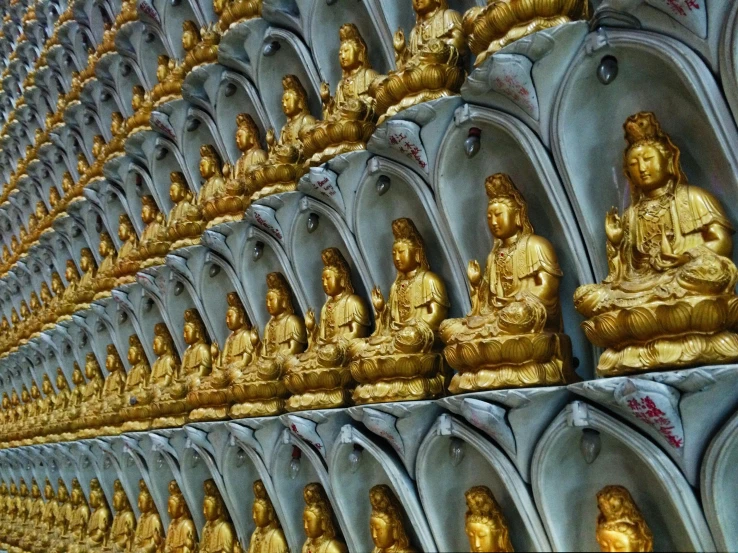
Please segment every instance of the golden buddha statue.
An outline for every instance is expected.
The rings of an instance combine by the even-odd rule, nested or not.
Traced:
[[[229,196],[226,190],[226,183],[222,170],[223,164],[220,156],[212,145],[207,144],[200,147],[200,161],[199,166],[200,174],[204,182],[198,194],[197,202],[203,211],[204,218],[207,222],[207,229],[222,222],[236,220],[244,210],[242,198]]]
[[[226,192],[232,196],[241,196],[244,200],[243,207],[247,207],[248,199],[245,195],[248,188],[247,184],[250,167],[265,163],[268,159],[268,154],[262,149],[259,129],[251,116],[247,113],[241,113],[237,117],[236,143],[240,151],[241,155],[232,170],[230,177],[226,182]]]
[[[111,118],[111,130],[112,138],[107,144],[104,150],[102,162],[103,164],[116,157],[124,155],[124,146],[128,131],[125,117],[118,111],[112,113]],[[90,175],[93,177],[98,175]]]
[[[352,340],[367,337],[371,324],[370,315],[363,299],[354,293],[349,266],[338,249],[328,248],[322,252],[323,269],[322,280],[324,291],[328,298],[320,313],[320,322],[316,325],[314,312],[310,309],[305,318],[305,324],[308,332],[309,344],[306,352],[287,359],[283,382],[292,395],[286,402],[287,410],[323,409],[343,407],[350,404],[352,387],[356,386],[349,369],[349,346]]]
[[[285,363],[289,357],[302,352],[305,348],[307,339],[304,321],[294,313],[291,290],[282,273],[269,273],[267,277],[266,305],[270,316],[264,331],[264,340],[259,346],[251,363],[238,372],[234,370],[231,374],[230,399],[234,404],[230,410],[230,417],[235,418],[275,415],[284,412],[284,401],[287,391],[281,379]]]
[[[465,492],[467,508],[465,519],[465,531],[469,541],[471,551],[481,553],[506,553],[514,551],[509,535],[509,527],[500,507],[490,489],[486,486],[475,486]]]
[[[126,125],[129,136],[141,131],[150,130],[150,116],[153,109],[153,103],[149,95],[141,85],[134,85],[132,92],[132,105],[133,113],[128,119]]]
[[[204,482],[205,496],[203,502],[203,510],[205,521],[199,545],[199,553],[236,553],[241,551],[234,528],[224,502],[213,480],[209,479]]]
[[[90,519],[90,509],[88,505],[82,489],[78,480],[74,478],[72,484],[71,498],[72,510],[71,516],[65,541],[67,545],[66,551],[69,553],[81,553],[85,550],[87,534],[87,526]]]
[[[370,520],[370,526],[372,538],[374,545],[373,553],[413,553],[417,550],[412,547],[404,525],[404,513],[402,507],[389,486],[383,484],[372,487],[369,493],[372,510]]]
[[[163,265],[170,246],[165,215],[161,213],[152,195],[146,195],[141,198],[142,206],[142,220],[146,226],[143,231],[139,243],[137,251],[137,257],[140,263],[140,270],[157,265]]]
[[[562,320],[559,299],[559,286],[562,275],[554,248],[546,239],[535,234],[528,216],[527,204],[509,177],[504,174],[496,174],[485,180],[488,199],[487,221],[495,242],[483,274],[477,260],[470,261],[467,269],[471,290],[472,311],[464,318],[446,320],[441,324],[440,335],[446,346],[444,353],[448,364],[457,371],[448,387],[452,394],[498,388],[561,385],[576,381],[571,366],[571,341],[562,331]]]
[[[62,202],[60,193],[56,187],[52,186],[49,193],[49,203],[52,209],[51,214],[55,219],[59,215],[60,211],[60,206]]]
[[[151,370],[142,345],[137,335],[131,335],[129,338],[129,346],[127,354],[127,359],[131,367],[125,379],[124,388],[124,400],[119,403],[118,407],[123,407],[130,404],[130,398],[138,396],[145,392],[148,386],[151,375]]]
[[[285,536],[273,505],[261,480],[253,482],[254,500],[252,510],[253,519],[256,527],[251,537],[247,553],[288,553],[289,549]]]
[[[523,0],[487,0],[487,6],[475,6],[464,13],[463,26],[471,50],[477,57],[474,65],[478,66],[488,57],[515,41],[537,32],[577,20],[589,18],[588,0],[547,0],[537,3],[530,3]]]
[[[304,156],[300,133],[305,129],[313,126],[316,121],[309,111],[307,92],[297,77],[293,75],[287,75],[282,79],[283,88],[282,107],[287,120],[281,131],[279,141],[275,140],[274,128],[267,133],[267,142],[269,146],[268,160],[262,164],[252,166],[248,172],[247,192],[251,202],[269,195],[296,190],[297,181],[307,172],[303,166]]]
[[[158,398],[164,396],[169,388],[179,377],[180,367],[179,358],[175,350],[172,338],[165,324],[159,323],[155,325],[154,332],[153,351],[158,356],[153,366],[147,387],[131,394],[128,401],[130,406],[125,409],[123,415],[129,422],[124,426],[128,430],[141,430],[146,429],[156,414],[158,407]]]
[[[257,331],[253,329],[247,317],[241,300],[235,292],[230,292],[227,297],[228,307],[226,314],[226,324],[231,332],[227,338],[222,351],[217,351],[217,343],[213,341],[212,348],[215,354],[211,354],[213,365],[212,373],[200,381],[199,385],[190,391],[187,398],[189,403],[195,407],[191,412],[189,416],[190,421],[223,420],[228,418],[229,400],[228,388],[231,376],[240,374],[242,370],[251,364],[254,359],[255,345],[259,343],[259,339]]]
[[[100,242],[98,250],[102,260],[97,272],[97,277],[93,284],[94,300],[103,299],[110,296],[110,292],[115,286],[116,279],[113,275],[116,259],[116,249],[111,237],[106,231],[102,231],[99,238]]]
[[[49,434],[58,434],[68,431],[68,425],[66,421],[66,413],[71,400],[72,392],[65,376],[61,368],[57,368],[56,379],[56,386],[58,391],[55,397],[49,417],[50,423]],[[83,382],[84,380],[83,376],[77,365],[76,368]]]
[[[94,299],[95,291],[94,293],[95,282],[97,278],[97,265],[91,250],[85,247],[81,250],[80,257],[80,267],[83,273],[77,286],[75,301],[77,310],[88,309],[90,302]]]
[[[197,537],[197,532],[188,507],[176,481],[172,480],[169,485],[169,491],[170,495],[168,503],[168,510],[171,520],[169,527],[166,534],[166,539],[164,547],[164,553],[196,553],[198,544]]]
[[[126,553],[130,552],[136,527],[136,519],[120,479],[115,479],[114,486],[113,505],[115,512],[110,529],[110,536],[107,544],[104,548],[105,553]]]
[[[91,551],[98,551],[108,544],[112,516],[106,500],[103,491],[97,478],[93,478],[90,483],[90,501],[93,511],[89,518],[86,541],[87,547],[82,547],[75,549],[81,553]]]
[[[173,73],[176,66],[175,60],[170,59],[168,55],[160,54],[157,59],[157,69],[156,74],[158,83],[152,89],[150,95],[150,99],[155,107],[181,96],[181,81],[175,82]]]
[[[688,183],[680,165],[680,152],[651,113],[639,113],[628,118],[624,126],[628,145],[624,158],[626,176],[630,182],[632,202],[621,218],[615,209],[609,212],[606,219],[607,247],[610,271],[603,283],[586,285],[577,289],[574,299],[576,309],[589,319],[583,325],[587,337],[596,345],[605,349],[597,369],[598,376],[612,376],[654,370],[733,362],[738,359],[738,299],[735,294],[738,271],[731,259],[733,228],[719,202],[709,192]]]
[[[117,433],[115,427],[123,421],[119,411],[124,394],[127,376],[122,361],[114,344],[107,344],[106,367],[108,374],[104,381],[99,405],[94,408],[94,416],[97,420],[98,425],[107,426],[101,433],[108,434],[112,434]],[[113,428],[109,428],[112,424]]]
[[[43,553],[50,550],[51,542],[57,518],[60,516],[60,506],[50,480],[47,478],[45,483],[44,494],[46,500],[40,520],[35,540],[31,549],[35,553]]]
[[[182,43],[186,53],[183,63],[183,71],[185,76],[194,68],[204,64],[217,62],[218,48],[220,40],[220,33],[216,24],[211,24],[199,30],[193,21],[188,20],[183,23],[183,28]]]
[[[65,277],[67,281],[67,285],[65,289],[59,305],[58,316],[58,321],[69,320],[71,316],[77,309],[77,293],[80,276],[74,260],[68,259],[65,266]]]
[[[597,501],[599,512],[597,520],[596,538],[602,552],[628,551],[633,552],[653,552],[653,535],[642,514],[627,489],[621,486],[607,486],[597,493]]]
[[[138,505],[141,513],[138,522],[130,551],[138,553],[159,553],[164,545],[164,529],[160,518],[150,493],[143,479],[139,480],[139,488]]]
[[[199,244],[200,236],[206,227],[202,211],[186,182],[182,172],[171,172],[170,177],[170,197],[174,205],[170,212],[167,224],[168,235],[172,251],[180,248]]]
[[[221,32],[227,31],[230,27],[239,22],[251,19],[260,18],[262,13],[262,6],[263,0],[214,0],[213,7],[215,12],[219,17],[219,28]]]
[[[318,483],[312,483],[305,486],[303,494],[306,505],[303,514],[303,524],[307,540],[303,543],[302,553],[347,553],[346,544],[340,540],[332,509],[322,485]]]
[[[135,281],[135,275],[138,271],[140,267],[139,263],[137,259],[138,237],[131,221],[126,214],[121,214],[119,218],[119,227],[118,236],[123,243],[118,253],[115,265],[113,270],[113,274],[116,278],[116,286],[120,286],[131,283]]]
[[[354,23],[342,25],[339,31],[340,44],[339,59],[343,74],[336,88],[335,97],[331,97],[328,83],[321,83],[321,95],[323,103],[323,120],[316,122],[314,126],[305,128],[300,134],[308,166],[317,166],[340,154],[366,149],[366,144],[376,127],[376,118],[374,108],[374,100],[369,94],[369,86],[379,74],[371,68],[367,46]]]
[[[359,384],[352,395],[356,404],[427,399],[438,396],[443,390],[444,378],[442,367],[442,356],[436,352],[437,332],[448,311],[449,302],[445,286],[440,277],[430,271],[423,240],[411,219],[402,218],[393,221],[392,228],[394,236],[393,261],[398,273],[390,291],[389,302],[385,303],[381,290],[376,286],[372,292],[372,300],[376,314],[376,329],[370,337],[353,339],[349,348],[351,374]]]
[[[85,358],[85,375],[87,379],[87,383],[82,386],[79,401],[79,412],[78,417],[74,417],[75,423],[75,429],[86,435],[94,428],[100,426],[102,422],[100,414],[101,405],[103,398],[103,390],[105,386],[105,381],[102,374],[102,371],[94,353],[88,352]]]
[[[30,504],[21,536],[19,541],[20,551],[28,551],[34,546],[36,538],[36,533],[41,524],[41,520],[44,512],[45,506],[44,501],[42,497],[40,488],[35,478],[33,478],[31,484]]]
[[[416,14],[416,23],[411,33],[409,43],[406,43],[404,32],[400,28],[394,35],[394,44],[397,69],[390,72],[388,76],[376,78],[369,90],[376,100],[376,109],[381,121],[403,110],[420,103],[458,94],[466,77],[464,66],[467,49],[462,24],[462,17],[458,12],[448,9],[448,0],[413,0],[413,7]]]
[[[57,485],[57,490],[58,512],[54,520],[54,526],[52,529],[52,534],[49,541],[51,542],[53,551],[57,550],[55,546],[66,536],[73,512],[73,507],[70,499],[68,490],[62,478],[58,478]]]
[[[44,374],[42,384],[43,398],[39,399],[37,410],[37,420],[39,427],[39,435],[45,435],[50,431],[51,416],[55,403],[57,400],[57,395],[54,389],[50,378],[48,374]]]

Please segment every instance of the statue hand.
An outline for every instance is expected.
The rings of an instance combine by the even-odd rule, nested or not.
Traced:
[[[305,327],[309,334],[313,334],[312,333],[315,327],[315,313],[312,308],[307,311],[305,318]]]
[[[622,221],[619,215],[617,208],[613,207],[606,215],[605,228],[608,239],[612,244],[619,244],[622,239],[623,235]]]
[[[330,101],[331,97],[330,87],[329,83],[325,82],[321,82],[320,89],[320,95],[323,102],[323,103],[327,103]]]
[[[468,264],[467,271],[467,275],[470,283],[473,288],[478,287],[481,281],[481,276],[482,274],[480,266],[477,260],[471,260]]]
[[[378,314],[383,312],[385,308],[385,301],[382,293],[379,287],[375,286],[372,290],[371,296],[372,298],[372,303],[375,309]]]
[[[393,45],[396,52],[400,53],[404,51],[406,47],[406,41],[404,32],[402,27],[395,32],[393,39]]]
[[[276,140],[275,129],[272,127],[267,131],[266,140],[270,150],[275,146]]]

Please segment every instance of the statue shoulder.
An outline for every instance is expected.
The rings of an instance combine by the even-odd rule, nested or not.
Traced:
[[[676,197],[677,207],[683,231],[690,232],[711,224],[717,223],[733,231],[733,227],[730,222],[720,201],[708,191],[697,186],[685,185],[677,189]]]
[[[433,301],[447,307],[451,305],[450,304],[445,284],[442,278],[432,271],[429,270],[424,273],[422,281],[422,292],[423,298],[421,304],[426,304]]]
[[[366,303],[364,301],[359,295],[355,294],[347,295],[343,302],[343,317],[344,321],[340,322],[348,322],[352,321],[362,325],[368,326],[370,323],[369,314]]]
[[[519,272],[519,276],[527,276],[541,270],[556,276],[562,276],[563,274],[559,266],[557,254],[552,244],[544,237],[537,235],[530,235],[527,239],[527,243],[525,249],[525,259],[524,266],[518,267]]]
[[[306,341],[306,330],[304,320],[300,317],[294,314],[290,314],[286,319],[285,324],[286,336],[292,337],[300,341]]]

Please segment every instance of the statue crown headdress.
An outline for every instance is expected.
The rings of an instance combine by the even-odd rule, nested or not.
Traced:
[[[663,140],[666,136],[661,127],[654,113],[650,112],[640,112],[629,117],[624,124],[625,133],[625,137],[629,144],[632,145],[645,140]]]
[[[254,495],[257,500],[269,500],[268,495],[265,487],[262,480],[256,480],[253,484],[253,489]]]
[[[236,308],[242,311],[244,310],[243,304],[240,298],[236,292],[229,292],[227,295],[227,302],[230,307]]]
[[[168,329],[165,323],[157,323],[154,328],[155,337],[156,336],[161,336],[166,338],[170,338],[171,337]]]
[[[250,114],[246,113],[239,113],[236,119],[237,127],[240,128],[244,127],[255,137],[255,141],[258,142],[259,138],[259,131],[258,127]]]
[[[302,84],[297,76],[293,75],[285,75],[282,80],[283,88],[285,92],[289,90],[295,91],[301,98],[306,108],[307,106],[308,95],[306,90]]]
[[[396,240],[407,240],[423,248],[424,244],[423,239],[412,220],[408,218],[400,218],[393,221],[392,226],[393,235]]]
[[[108,344],[106,350],[108,355],[111,355],[118,356],[118,353],[116,348],[114,344]]]
[[[114,482],[114,492],[124,492],[124,489],[122,483],[119,479],[116,479]]]
[[[203,144],[200,149],[200,155],[202,159],[206,157],[211,159],[216,162],[217,166],[221,164],[220,156],[213,145],[207,144]]]
[[[277,272],[273,272],[268,274],[266,278],[268,289],[275,291],[288,298],[291,298],[291,292],[290,287],[286,279],[282,273]]]
[[[204,325],[201,317],[198,311],[194,308],[190,308],[185,311],[184,315],[184,319],[185,323],[189,323],[197,326],[201,334],[204,338]]]

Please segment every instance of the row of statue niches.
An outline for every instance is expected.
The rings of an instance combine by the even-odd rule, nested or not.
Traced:
[[[227,508],[213,480],[205,480],[202,507],[205,523],[199,536],[183,494],[174,479],[169,484],[168,512],[170,522],[166,532],[144,479],[139,482],[138,507],[140,514],[137,520],[120,479],[115,481],[111,511],[99,481],[93,478],[89,486],[89,504],[79,481],[75,478],[69,492],[63,479],[59,478],[56,490],[47,478],[43,494],[36,480],[32,480],[30,492],[22,477],[18,486],[15,481],[0,483],[0,546],[10,552],[51,553],[239,553],[287,553],[289,548],[276,511],[262,481],[254,481],[252,513],[255,530],[243,547],[237,536]],[[627,489],[620,486],[606,486],[593,499],[599,513],[591,523],[601,551],[653,552],[653,537],[649,527]],[[467,511],[452,514],[465,520],[465,529],[471,552],[513,552],[509,528],[504,516],[490,489],[485,486],[474,486],[465,492]],[[389,486],[381,484],[371,488],[368,498],[355,498],[372,506],[367,522],[374,545],[374,553],[409,553],[417,551],[406,528],[407,518],[402,506]],[[304,535],[303,553],[346,553],[347,549],[330,502],[321,484],[311,483],[304,487],[303,529]]]

